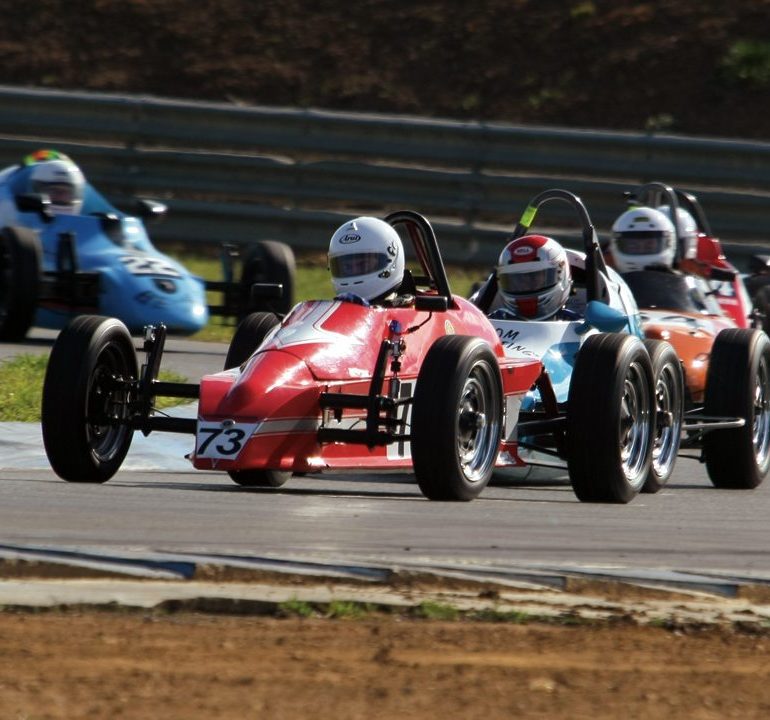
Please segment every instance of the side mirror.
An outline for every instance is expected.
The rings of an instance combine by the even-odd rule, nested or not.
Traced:
[[[618,332],[627,326],[629,319],[626,314],[599,301],[592,301],[587,304],[585,316],[586,324],[603,332]]]
[[[442,295],[418,295],[415,299],[415,308],[418,311],[433,312],[446,312],[448,308],[448,299]]]
[[[32,212],[39,213],[42,218],[47,222],[53,219],[54,216],[50,208],[51,204],[48,196],[43,194],[35,193],[23,193],[15,196],[15,202],[19,212]]]
[[[762,254],[755,254],[750,257],[748,265],[749,274],[767,274],[770,270],[770,255]]]
[[[168,210],[168,206],[164,203],[150,199],[141,198],[136,200],[136,211],[138,216],[144,221],[150,223],[157,222],[164,218]]]
[[[733,270],[724,268],[712,267],[709,272],[708,279],[718,281],[724,281],[731,282],[736,278],[737,272]]]
[[[104,213],[98,215],[102,228],[106,234],[110,235],[112,233],[119,231],[121,227],[121,220],[119,216],[113,213]]]

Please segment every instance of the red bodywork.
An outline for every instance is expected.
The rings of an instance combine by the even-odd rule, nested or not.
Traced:
[[[724,255],[720,241],[716,238],[702,232],[698,234],[697,253],[695,259],[685,259],[680,262],[679,266],[682,271],[703,277],[708,280],[712,288],[715,298],[723,310],[734,322],[736,327],[743,328],[751,327],[750,317],[753,307],[752,303],[737,269]],[[725,270],[734,274],[733,280],[713,280],[714,270]]]
[[[367,396],[383,340],[403,338],[405,345],[397,377],[399,398],[411,397],[424,356],[439,337],[451,334],[475,336],[487,341],[498,359],[508,415],[504,437],[510,437],[509,425],[517,420],[510,401],[526,394],[542,370],[540,361],[507,359],[495,331],[482,312],[465,299],[453,297],[453,307],[444,312],[417,311],[414,307],[368,307],[344,301],[311,301],[296,306],[273,335],[269,337],[241,368],[204,376],[201,381],[196,452],[192,460],[196,468],[224,470],[263,469],[302,472],[351,468],[386,469],[411,468],[411,454],[408,440],[370,447],[362,443],[337,442],[319,443],[318,428],[354,429],[363,427],[367,411],[346,409],[340,412],[319,406],[320,393],[348,393]],[[386,393],[395,388],[392,364],[388,361],[382,391]],[[399,406],[399,416],[408,421],[411,404]],[[504,447],[515,455],[515,445],[507,442]],[[394,334],[393,321],[401,327]]]

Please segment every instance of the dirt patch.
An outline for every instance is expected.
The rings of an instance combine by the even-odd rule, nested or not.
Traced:
[[[687,718],[691,720],[767,717],[770,712],[770,668],[766,661],[770,638],[765,632],[749,633],[723,628],[677,630],[623,626],[560,626],[541,624],[442,622],[383,616],[354,620],[213,617],[201,614],[111,613],[73,611],[38,614],[0,613],[0,702],[3,718],[172,718],[241,719],[246,717],[339,719],[512,718]]]

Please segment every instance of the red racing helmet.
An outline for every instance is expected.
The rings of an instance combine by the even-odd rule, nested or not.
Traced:
[[[553,239],[542,235],[525,235],[508,243],[500,255],[497,268],[498,287],[505,305],[518,317],[529,320],[542,320],[550,317],[563,307],[569,296],[571,288],[571,275],[566,253],[563,247]]]

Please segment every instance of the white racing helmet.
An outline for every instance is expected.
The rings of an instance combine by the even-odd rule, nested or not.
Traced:
[[[500,255],[497,268],[498,287],[505,305],[518,317],[529,320],[542,320],[550,317],[563,307],[569,296],[571,289],[571,274],[566,253],[563,247],[553,239],[542,235],[525,235],[508,243]]]
[[[337,294],[351,292],[369,301],[383,297],[393,291],[402,283],[405,267],[404,250],[400,237],[394,228],[382,220],[372,217],[359,217],[345,223],[336,230],[331,239],[328,254],[328,262],[334,288]]]
[[[659,210],[646,207],[637,207],[626,211],[618,217],[612,227],[612,233],[610,241],[610,251],[616,269],[621,273],[639,270],[651,265],[662,265],[672,268],[676,254],[676,239],[674,226],[668,216]]]
[[[50,199],[51,209],[55,214],[79,214],[83,203],[85,180],[82,172],[76,164],[65,156],[58,159],[47,160],[34,163],[29,178],[29,192],[44,194]]]
[[[678,235],[682,238],[683,242],[682,255],[683,259],[694,259],[697,253],[698,235],[698,226],[692,214],[683,208],[677,207],[677,215]],[[673,221],[669,205],[663,205],[656,208]]]

